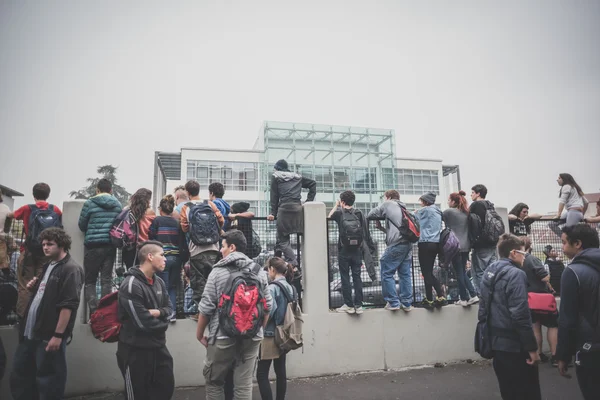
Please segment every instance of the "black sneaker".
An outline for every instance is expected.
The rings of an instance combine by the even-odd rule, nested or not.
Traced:
[[[430,301],[426,299],[424,299],[421,304],[422,304],[422,307],[429,310],[433,310],[435,307],[435,305],[433,301]]]
[[[448,301],[443,297],[438,297],[434,302],[435,306],[439,308],[440,308],[444,306],[448,305]]]
[[[558,367],[558,361],[554,355],[551,358],[551,363],[552,367]]]
[[[550,360],[549,359],[547,355],[543,353],[539,353],[540,359],[542,363],[546,363]]]

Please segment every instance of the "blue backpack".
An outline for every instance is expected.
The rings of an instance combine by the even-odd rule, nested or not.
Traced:
[[[50,204],[47,209],[41,209],[34,205],[29,205],[31,212],[28,223],[28,233],[26,239],[26,246],[29,251],[30,252],[36,255],[43,256],[43,251],[42,244],[40,237],[41,232],[48,228],[56,227],[59,228],[63,228],[62,221],[62,217],[55,211],[54,206]]]
[[[215,213],[207,200],[201,203],[187,203],[189,210],[188,216],[189,228],[189,238],[194,244],[199,246],[206,245],[217,244],[220,239],[220,228]]]

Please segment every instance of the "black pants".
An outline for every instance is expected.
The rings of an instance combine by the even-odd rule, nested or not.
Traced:
[[[528,354],[496,351],[493,361],[493,365],[499,384],[501,395],[503,400],[542,400],[539,380],[539,371],[537,365],[533,366],[527,364]]]
[[[98,304],[98,300],[96,290],[96,284],[99,273],[101,277],[101,296],[103,297],[112,292],[112,275],[116,253],[116,249],[110,245],[100,247],[85,247],[84,254],[85,287],[84,291],[86,301],[91,315],[96,309]]]
[[[600,352],[586,353],[580,351],[578,358],[580,365],[576,367],[576,373],[579,386],[585,400],[597,399],[600,394]]]
[[[122,249],[122,260],[125,265],[127,269],[132,268],[136,262],[137,254],[137,246],[136,248],[129,250]]]
[[[152,349],[136,348],[119,342],[117,352],[117,362],[125,381],[125,391],[127,400],[170,400],[174,391],[173,359],[166,347]]]
[[[274,360],[262,360],[258,361],[257,374],[257,381],[262,400],[272,400],[273,398],[269,380],[269,371],[271,366],[271,362],[273,361],[276,378],[276,400],[284,400],[286,392],[287,386],[286,359],[286,354],[282,354],[280,357]]]
[[[362,255],[358,249],[352,253],[348,253],[341,251],[338,258],[344,303],[349,307],[358,307],[362,306],[363,298],[363,288],[361,276]],[[351,270],[354,289],[354,302],[352,296],[352,290],[350,284],[350,272]]]
[[[427,299],[431,302],[433,300],[432,287],[434,288],[438,297],[442,297],[444,295],[440,284],[437,278],[433,274],[433,269],[436,257],[439,253],[439,243],[430,243],[424,242],[418,244],[418,252],[420,267],[424,280]]]

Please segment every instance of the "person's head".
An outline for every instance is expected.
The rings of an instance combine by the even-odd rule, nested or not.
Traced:
[[[522,266],[525,259],[526,254],[523,243],[520,238],[514,235],[510,234],[503,234],[500,238],[497,248],[499,256],[502,258],[507,258],[517,265]]]
[[[231,206],[231,212],[235,214],[243,213],[248,211],[250,207],[250,203],[246,202],[239,202],[232,205]]]
[[[279,277],[287,277],[290,273],[294,274],[291,267],[286,261],[279,257],[272,257],[267,260],[265,267],[266,267],[269,279],[272,281]]]
[[[53,261],[61,260],[70,249],[72,243],[71,238],[63,229],[54,227],[52,228],[48,228],[41,232],[40,237],[43,249],[44,255]]]
[[[174,193],[175,201],[176,205],[189,201],[189,197],[187,191],[186,191],[184,186],[179,186],[175,192]]]
[[[189,180],[185,185],[185,189],[187,193],[190,198],[197,197],[199,194],[200,190],[200,186],[198,182],[194,180]]]
[[[98,182],[96,186],[96,192],[97,194],[104,193],[108,193],[108,194],[112,193],[112,183],[107,179],[103,178],[98,181]]]
[[[152,191],[145,188],[141,188],[136,191],[130,198],[130,209],[137,221],[141,220],[150,206],[150,203],[152,195]]]
[[[531,239],[527,236],[521,236],[520,238],[523,244],[525,252],[531,253],[533,249],[532,247],[532,243]]]
[[[477,184],[471,188],[472,192],[471,193],[471,198],[473,201],[482,200],[486,198],[488,190],[487,190],[486,186],[485,186],[481,184]]]
[[[210,200],[213,200],[217,198],[223,198],[225,191],[225,189],[222,183],[218,182],[214,182],[210,184],[208,188],[209,192]]]
[[[420,197],[419,201],[420,201],[422,206],[430,206],[434,204],[436,199],[436,194],[433,192],[428,192],[426,193]]]
[[[247,242],[245,237],[243,233],[239,230],[235,229],[227,232],[222,236],[222,242],[221,253],[224,258],[234,252],[243,252],[246,250]]]
[[[469,213],[469,208],[466,199],[466,192],[462,191],[452,193],[449,195],[448,204],[449,208],[456,208],[460,211],[465,213]]]
[[[32,195],[33,193],[33,198],[38,201],[45,201],[49,198],[51,190],[48,184],[44,183],[37,183],[33,186]]]
[[[400,195],[398,191],[396,190],[387,190],[384,194],[384,199],[387,200],[400,200]]]
[[[340,194],[340,201],[342,205],[343,206],[347,206],[351,207],[355,204],[356,197],[353,191],[349,190],[345,191]]]
[[[569,185],[577,190],[578,194],[581,196],[585,195],[584,194],[581,188],[576,182],[572,175],[567,173],[560,173],[557,182],[561,187],[565,185]]]
[[[275,171],[289,171],[289,167],[287,161],[283,159],[282,159],[280,160],[279,160],[275,163],[274,168]]]
[[[156,273],[163,272],[165,268],[166,262],[162,243],[157,241],[150,240],[141,244],[140,248],[138,250],[138,257],[140,264],[140,269],[148,273]]]
[[[169,194],[164,197],[160,200],[159,207],[161,215],[170,216],[173,212],[175,205],[175,200],[173,196],[174,195]]]
[[[561,237],[563,253],[570,259],[574,258],[578,254],[582,251],[589,248],[600,248],[600,242],[597,231],[587,224],[578,224],[576,225],[563,228]]]
[[[528,216],[529,212],[529,208],[527,204],[523,203],[518,203],[518,204],[514,206],[512,210],[508,213],[513,215],[522,220],[523,220]]]

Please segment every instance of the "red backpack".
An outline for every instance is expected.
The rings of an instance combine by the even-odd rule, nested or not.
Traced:
[[[262,293],[263,285],[259,279],[258,274],[260,270],[260,265],[251,262],[243,268],[231,274],[224,291],[220,298],[218,306],[219,320],[219,329],[230,338],[253,338],[262,327],[267,310],[267,305]]]
[[[90,324],[94,337],[103,342],[109,343],[118,341],[119,337],[119,333],[122,325],[118,318],[118,290],[105,296],[101,299],[95,312],[91,315],[89,324]]]

